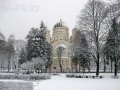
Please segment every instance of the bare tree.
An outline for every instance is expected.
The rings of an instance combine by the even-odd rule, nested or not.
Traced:
[[[60,67],[60,72],[62,72],[62,63],[60,62],[62,62],[61,58],[63,53],[63,51],[65,48],[61,46],[58,46],[56,51],[57,51],[58,62]]]
[[[96,58],[95,60],[97,68],[96,69],[96,76],[100,75],[99,74],[99,70],[100,58],[100,40],[99,40],[101,35],[100,34],[101,32],[99,31],[102,31],[102,27],[104,20],[106,17],[108,13],[107,9],[106,8],[106,4],[103,2],[99,0],[89,0],[89,1],[86,6],[84,10],[83,8],[82,14],[79,18],[79,22],[78,24],[82,30],[88,30],[92,31],[93,35],[92,38],[94,39],[92,39],[94,43],[95,49],[95,58]]]
[[[14,59],[14,52],[15,54],[14,46],[14,42],[13,35],[10,35],[10,36],[6,44],[6,51],[8,55],[8,72],[10,72],[10,65],[12,69],[12,62],[13,64],[12,59]]]

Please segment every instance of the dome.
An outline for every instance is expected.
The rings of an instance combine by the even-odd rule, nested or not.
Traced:
[[[54,27],[65,27],[65,26],[62,20],[61,20],[57,23],[56,23]]]
[[[5,41],[5,37],[0,31],[0,40]]]

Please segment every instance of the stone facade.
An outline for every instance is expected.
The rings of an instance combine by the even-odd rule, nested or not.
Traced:
[[[47,34],[47,38],[48,42],[50,42],[52,44],[53,52],[52,50],[53,54],[53,58],[52,56],[53,62],[52,66],[51,68],[52,72],[60,72],[60,68],[58,58],[57,52],[57,48],[60,46],[64,48],[61,58],[62,70],[64,72],[69,72],[71,69],[71,59],[69,55],[70,40],[69,35],[69,31],[68,27],[64,25],[64,23],[60,20],[58,23],[57,22],[53,28],[52,37],[50,37],[50,33],[48,30]]]

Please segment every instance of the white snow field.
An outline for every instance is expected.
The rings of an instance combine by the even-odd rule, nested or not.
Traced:
[[[112,76],[108,74],[105,75],[106,77],[102,79],[94,79],[88,78],[90,79],[86,78],[88,79],[84,78],[67,78],[66,79],[65,74],[60,75],[56,76],[58,75],[54,76],[52,76],[51,79],[47,80],[39,81],[38,83],[38,81],[33,83],[34,85],[34,90],[120,90],[120,78],[118,79],[108,78]]]

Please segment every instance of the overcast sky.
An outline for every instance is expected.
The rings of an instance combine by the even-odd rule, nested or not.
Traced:
[[[71,30],[74,28],[77,20],[77,16],[84,7],[88,0],[0,0],[0,30],[7,38],[10,34],[14,34],[16,39],[25,39],[25,38],[29,31],[31,27],[39,27],[41,20],[43,20],[47,26],[50,31],[52,30],[54,25],[55,25],[61,18],[69,28]]]

